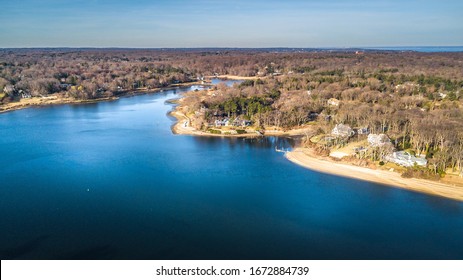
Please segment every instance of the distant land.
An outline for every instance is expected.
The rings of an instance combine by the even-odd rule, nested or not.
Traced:
[[[332,48],[328,47],[320,48],[306,48],[284,47],[260,48],[256,48],[212,47],[182,48],[178,48],[174,47],[170,48],[144,48],[122,47],[30,47],[22,48],[24,47],[10,48],[0,48],[0,50],[35,50],[39,51],[54,50],[67,50],[71,51],[78,50],[105,50],[103,49],[112,50],[160,50],[167,51],[171,50],[186,51],[253,51],[276,52],[345,52],[366,51],[370,52],[381,51],[401,51],[424,52],[463,52],[463,46],[387,46],[381,47],[360,47]]]

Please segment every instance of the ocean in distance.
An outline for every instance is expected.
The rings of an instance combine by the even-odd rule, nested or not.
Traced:
[[[188,87],[93,104],[65,105],[26,109],[0,114],[0,259],[463,259],[463,203],[361,181],[314,172],[291,163],[280,153],[275,152],[275,147],[292,147],[294,139],[270,137],[250,139],[172,135],[171,128],[175,120],[167,115],[172,106],[167,101],[198,87]]]

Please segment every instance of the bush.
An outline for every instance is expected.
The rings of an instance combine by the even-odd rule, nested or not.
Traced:
[[[431,170],[427,169],[408,168],[401,176],[401,177],[406,178],[415,178],[422,179],[435,180],[439,180],[441,176],[438,174],[433,173]]]
[[[236,129],[237,134],[245,134],[246,132],[246,130],[240,129]]]
[[[219,130],[213,129],[208,129],[208,132],[214,134],[221,134],[223,133]]]

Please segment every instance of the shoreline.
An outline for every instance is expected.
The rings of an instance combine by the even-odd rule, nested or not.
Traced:
[[[107,101],[113,101],[122,98],[151,93],[155,93],[167,90],[198,85],[199,86],[211,86],[212,84],[201,81],[194,81],[192,82],[178,83],[169,85],[164,87],[150,89],[144,88],[140,88],[133,90],[121,92],[120,94],[114,96],[91,99],[76,99],[69,97],[63,97],[56,95],[52,95],[44,97],[35,97],[28,99],[22,99],[17,102],[12,102],[4,104],[0,104],[0,114],[14,111],[34,107],[44,107],[54,105],[81,104],[97,103]],[[231,75],[219,75],[217,76],[207,76],[207,78],[212,78],[234,80],[255,80],[260,77],[250,77]],[[211,136],[221,136],[219,135],[211,134]]]
[[[52,95],[44,97],[35,97],[28,99],[22,99],[17,102],[12,102],[5,104],[0,104],[0,114],[14,111],[28,108],[39,107],[43,107],[55,105],[83,104],[88,104],[101,102],[119,100],[117,99],[123,98],[146,94],[160,92],[164,90],[169,90],[178,88],[183,87],[187,87],[197,85],[205,85],[200,82],[187,82],[185,83],[173,84],[165,87],[150,89],[144,88],[140,88],[135,90],[127,91],[123,92],[118,95],[109,97],[105,97],[93,99],[76,99],[68,97],[61,97],[56,95]]]
[[[313,154],[309,148],[295,148],[294,150],[285,154],[285,157],[290,161],[303,167],[317,172],[371,182],[381,184],[389,187],[393,187],[440,197],[451,199],[458,201],[463,201],[463,186],[459,186],[447,184],[440,182],[428,180],[412,178],[402,178],[401,175],[393,171],[378,170],[347,164],[337,162],[324,158],[319,157]]]
[[[247,137],[249,138],[267,136],[278,136],[282,137],[287,136],[304,136],[306,131],[312,128],[307,127],[292,129],[287,131],[271,130],[264,130],[262,134],[254,133],[232,134],[216,134],[198,130],[190,126],[185,127],[181,124],[185,121],[191,120],[183,113],[181,113],[179,109],[182,105],[177,105],[167,114],[175,118],[176,118],[176,123],[172,125],[171,129],[174,134],[181,135],[205,136],[220,137],[230,137],[234,138],[239,137]]]
[[[220,134],[215,134],[197,130],[189,126],[185,128],[182,124],[183,122],[189,120],[187,116],[180,112],[176,109],[181,105],[178,105],[171,111],[168,114],[176,119],[176,122],[172,125],[171,129],[173,134],[180,135],[204,136],[219,137],[258,137],[261,135],[249,133],[243,134],[232,134],[228,135]]]
[[[6,113],[29,108],[35,108],[51,106],[56,105],[83,104],[88,104],[101,102],[108,101],[112,101],[116,100],[120,98],[118,95],[113,97],[108,97],[93,99],[78,100],[70,98],[62,98],[58,97],[50,98],[36,97],[23,101],[10,103],[0,106],[0,114]]]
[[[215,76],[206,76],[206,78],[212,79],[216,79],[233,80],[252,80],[263,79],[266,77],[250,76],[246,76],[228,75],[219,75]]]

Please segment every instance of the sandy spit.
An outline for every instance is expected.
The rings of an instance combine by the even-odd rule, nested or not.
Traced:
[[[327,159],[316,157],[309,149],[303,148],[297,148],[292,151],[286,153],[286,158],[291,161],[306,168],[319,172],[340,176],[368,181],[385,185],[409,190],[452,199],[454,200],[463,201],[463,187],[445,184],[428,180],[409,178],[402,178],[400,174],[392,171],[378,170],[350,165],[336,162]]]

